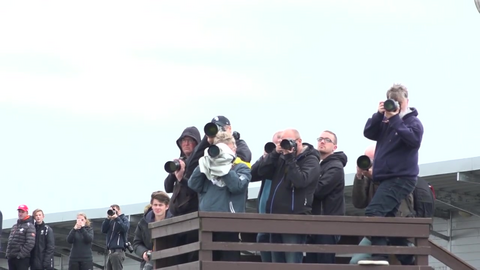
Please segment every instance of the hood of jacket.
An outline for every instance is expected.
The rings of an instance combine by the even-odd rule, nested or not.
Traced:
[[[327,157],[323,160],[322,159],[321,165],[324,166],[330,162],[335,161],[340,161],[344,167],[346,166],[348,159],[344,152],[342,151],[337,151],[339,152],[335,152]]]
[[[154,215],[152,207],[150,207],[144,215],[144,220],[148,223],[153,222],[154,220]],[[166,214],[165,219],[173,217],[169,210],[166,210]]]
[[[177,145],[180,150],[180,157],[184,157],[185,155],[182,150],[181,147],[181,140],[185,137],[187,136],[192,138],[196,143],[198,145],[201,140],[200,133],[198,129],[196,127],[192,126],[191,127],[187,127],[182,133],[176,142]]]
[[[297,156],[297,161],[299,161],[304,158],[308,156],[313,155],[320,161],[320,154],[311,144],[307,143],[302,143],[303,147],[302,152],[301,154]]]

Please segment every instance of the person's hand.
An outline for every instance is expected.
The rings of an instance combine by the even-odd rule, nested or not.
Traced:
[[[174,172],[176,173],[174,173],[177,180],[180,181],[182,180],[185,172],[185,164],[183,160],[177,160],[180,164],[180,170]]]
[[[148,255],[147,257],[147,252],[149,251],[146,251],[144,252],[142,258],[143,256],[144,261],[148,262],[149,260]]]
[[[276,146],[276,149],[275,149],[277,153],[282,153],[282,149],[283,150],[280,145],[280,144],[279,142]]]
[[[112,221],[113,220],[119,217],[117,216],[119,215],[115,214],[111,216]]]
[[[400,110],[400,106],[399,105],[396,111],[388,112],[389,111],[385,111],[385,116],[388,120],[389,119],[394,116],[398,114]]]
[[[293,153],[295,151],[295,147],[294,149],[293,147],[289,150],[282,149],[282,151],[283,155],[287,155]]]
[[[79,222],[78,220],[74,227],[75,230],[77,230],[81,228],[81,224]]]
[[[370,179],[372,179],[372,167],[368,170],[364,170],[359,168],[358,166],[357,168],[356,177],[360,179],[362,178],[362,176],[366,177]]]
[[[384,114],[385,112],[384,105],[384,101],[380,101],[379,103],[378,110],[379,113]]]
[[[364,171],[363,175],[368,178],[370,179],[374,178],[372,176],[373,172],[373,168],[371,167],[369,170],[365,171]]]
[[[212,145],[214,142],[214,138],[216,137],[208,137],[207,135],[207,140],[210,145]]]
[[[356,170],[356,178],[361,179],[363,175],[364,170],[360,169],[357,165]]]

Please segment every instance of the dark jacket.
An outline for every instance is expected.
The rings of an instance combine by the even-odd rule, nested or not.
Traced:
[[[263,159],[258,160],[252,167],[252,174],[253,178],[268,179],[272,180],[271,190],[266,205],[266,212],[278,214],[310,214],[315,190],[320,172],[320,166],[319,164],[320,156],[317,150],[310,144],[303,143],[303,152],[295,158],[294,154],[282,155],[274,151],[268,155]]]
[[[418,178],[416,187],[413,192],[414,204],[414,209],[417,217],[424,217],[426,218],[433,217],[435,208],[435,198],[433,192],[428,183],[423,178]]]
[[[268,199],[270,193],[271,187],[271,182],[273,182],[269,179],[265,179],[259,178],[258,174],[254,175],[258,178],[253,178],[253,174],[251,179],[250,182],[256,182],[261,181],[261,184],[260,189],[258,193],[257,206],[257,212],[263,214],[267,213],[266,212],[266,202]],[[257,161],[264,159],[263,154]]]
[[[347,163],[347,157],[343,152],[339,151],[330,155],[320,162],[320,172],[312,206],[312,214],[317,215],[345,215],[345,202],[344,197],[345,177],[344,168]]]
[[[10,259],[11,258],[29,258],[31,252],[35,245],[35,232],[36,234],[33,218],[29,216],[25,219],[21,220],[17,220],[17,224],[14,224],[10,232],[6,252],[6,257]]]
[[[68,244],[72,244],[69,260],[79,262],[89,261],[93,261],[93,257],[91,247],[92,249],[92,244],[94,236],[93,228],[89,226],[85,226],[77,230],[73,229],[70,231],[66,239]]]
[[[3,215],[1,211],[0,212],[0,252],[2,249],[1,244],[2,240],[1,242],[1,237],[3,229]]]
[[[169,208],[173,215],[177,216],[197,211],[198,209],[198,200],[197,193],[193,191],[188,187],[187,182],[188,178],[184,177],[183,181],[177,181],[174,173],[168,175],[164,182],[165,191],[169,193],[173,192],[170,203],[170,208]],[[180,157],[185,159],[185,154],[183,152],[181,148],[181,141],[185,136],[191,137],[197,144],[197,148],[200,141],[200,134],[197,128],[192,126],[193,127],[187,127],[182,133],[176,142],[180,150]],[[185,161],[186,167],[185,173],[186,175],[189,166],[186,160]],[[192,156],[195,152],[195,148],[192,154]]]
[[[130,227],[129,221],[125,215],[121,213],[115,220],[111,220],[107,218],[103,221],[101,229],[102,233],[107,234],[106,239],[106,245],[107,249],[111,250],[116,249],[121,249],[125,250],[127,240],[126,239],[126,235],[128,235],[129,225]]]
[[[38,269],[36,270],[45,269],[54,269],[54,260],[55,240],[54,233],[51,227],[42,222],[41,224],[35,224],[36,232],[35,246],[32,250],[30,260],[30,270]]]
[[[402,118],[398,115],[391,117],[388,121],[384,121],[384,114],[376,113],[367,121],[364,131],[364,136],[369,139],[377,141],[375,153],[375,157],[373,169],[373,181],[380,181],[399,177],[403,178],[416,179],[419,173],[418,158],[418,151],[421,145],[424,130],[421,121],[417,118],[418,112],[415,108],[410,108],[411,111]]]
[[[244,161],[250,163],[252,158],[252,155],[250,150],[247,144],[243,139],[238,139],[240,140],[236,140],[236,147],[237,145],[236,153],[237,157],[238,157]]]
[[[142,269],[146,262],[143,259],[143,254],[149,250],[153,250],[153,242],[151,236],[151,232],[148,227],[148,223],[154,222],[155,218],[151,206],[148,211],[144,214],[143,218],[139,221],[135,230],[133,242],[132,244],[134,251],[142,260],[140,268]],[[166,218],[172,217],[172,215],[168,209],[166,214]]]

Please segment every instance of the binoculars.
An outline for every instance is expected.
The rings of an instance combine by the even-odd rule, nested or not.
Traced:
[[[371,160],[368,156],[364,155],[361,155],[357,160],[357,165],[360,169],[365,170],[369,170],[372,166],[373,165]]]

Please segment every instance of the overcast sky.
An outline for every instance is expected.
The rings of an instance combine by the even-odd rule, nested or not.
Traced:
[[[317,145],[315,140],[325,128],[337,133],[339,148],[348,155],[347,173],[354,172],[356,159],[371,142],[363,137],[363,126],[393,83],[404,83],[409,89],[410,105],[417,108],[425,129],[420,155],[420,164],[480,155],[478,120],[480,64],[480,16],[472,0],[453,1],[441,0],[360,0],[296,1],[140,1],[84,1],[80,4],[64,1],[32,2],[2,1],[0,5],[0,177],[0,205],[6,218],[14,218],[18,204],[26,204],[32,209],[40,207],[49,212],[105,207],[114,202],[122,205],[147,201],[152,191],[163,189],[164,163],[180,154],[174,142],[186,126],[196,125],[202,132],[204,124],[216,115],[225,115],[249,145],[256,160],[275,131],[291,127],[299,129],[304,141]]]

